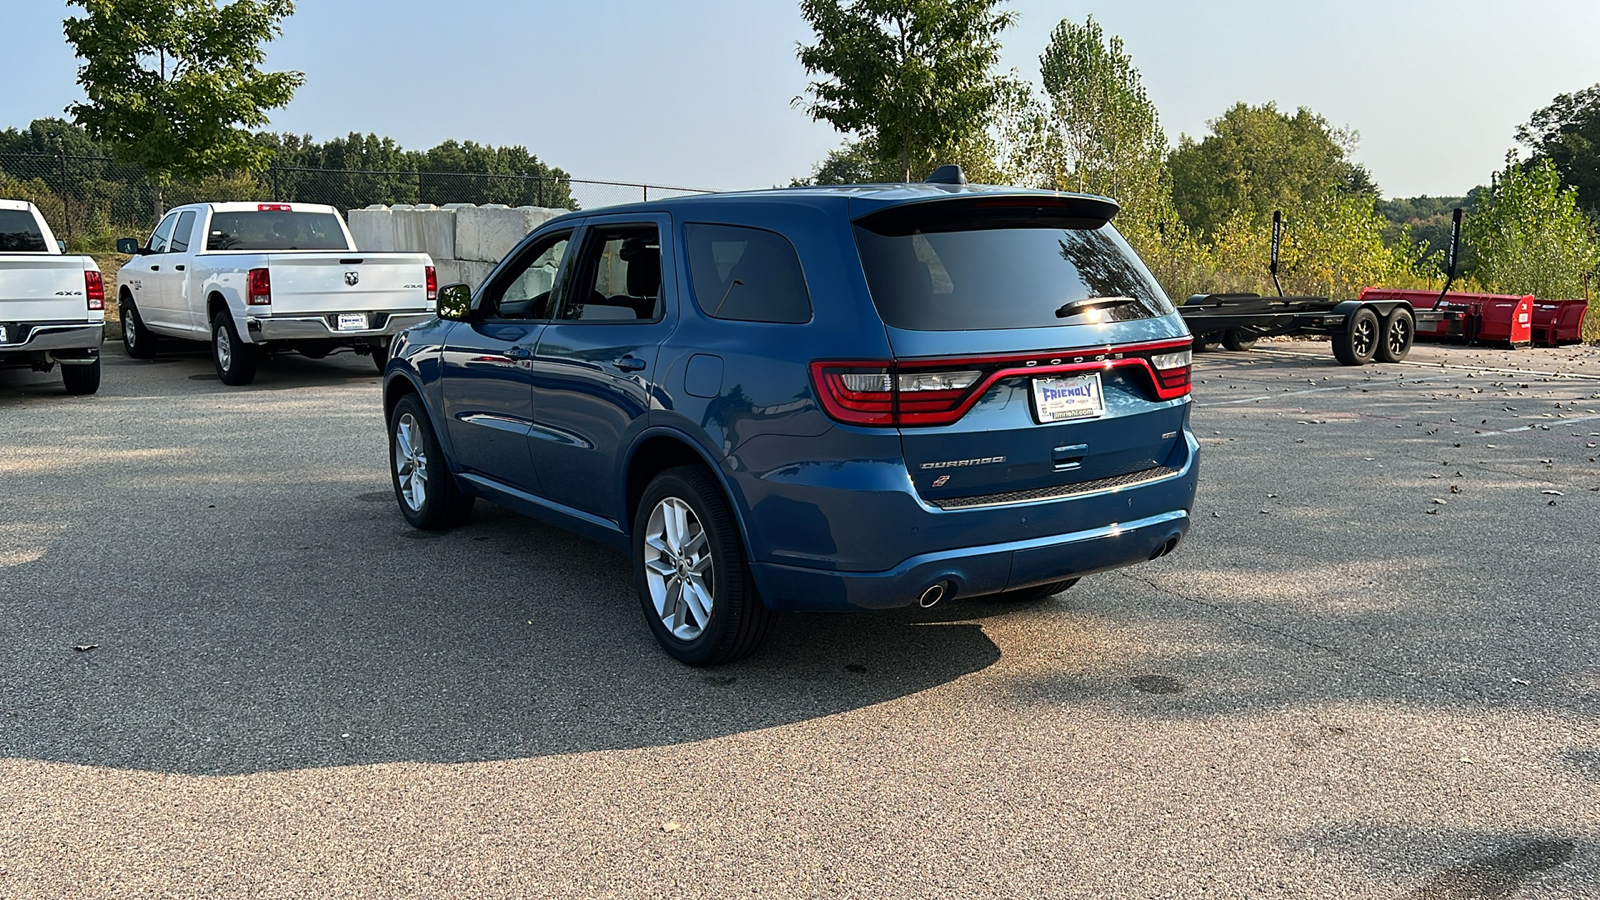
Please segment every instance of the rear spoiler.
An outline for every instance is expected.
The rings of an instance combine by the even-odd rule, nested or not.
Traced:
[[[1036,227],[1053,227],[1080,230],[1094,230],[1106,225],[1119,210],[1117,202],[1107,198],[1081,195],[1019,194],[970,194],[911,201],[876,209],[856,217],[853,223],[877,234],[888,236],[904,236],[916,231],[928,231]]]

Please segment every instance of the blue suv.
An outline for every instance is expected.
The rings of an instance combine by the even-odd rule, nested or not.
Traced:
[[[630,552],[640,600],[651,629],[666,652],[692,666],[731,661],[757,648],[778,610],[874,609],[982,595],[1031,600],[1065,590],[1083,575],[1139,563],[1169,553],[1186,532],[1196,488],[1198,445],[1189,428],[1191,337],[1163,291],[1110,223],[1117,204],[1094,196],[969,186],[958,175],[943,183],[788,189],[688,197],[565,215],[532,232],[472,293],[464,284],[441,289],[438,319],[412,328],[395,340],[384,386],[394,487],[402,515],[417,528],[442,529],[462,522],[480,497]]]

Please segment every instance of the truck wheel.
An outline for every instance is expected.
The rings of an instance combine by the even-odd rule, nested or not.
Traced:
[[[119,301],[119,313],[122,329],[124,350],[127,356],[136,359],[149,359],[155,356],[158,337],[146,328],[130,296]]]
[[[734,517],[716,484],[699,467],[687,466],[670,469],[655,477],[644,493],[633,523],[633,563],[640,602],[650,628],[664,651],[691,666],[708,666],[734,661],[754,651],[764,640],[776,615],[763,604],[752,579]]]
[[[439,530],[455,526],[466,520],[474,505],[474,498],[461,492],[454,479],[422,403],[416,395],[408,395],[397,403],[389,421],[391,474],[392,482],[402,514],[409,524],[421,530]]]
[[[373,361],[380,376],[385,370],[389,357],[390,343],[386,340],[373,345],[371,355]]]
[[[993,595],[993,599],[1008,602],[1029,602],[1043,599],[1062,592],[1071,588],[1079,582],[1079,577],[1066,580],[1012,591],[1006,591]]]
[[[223,383],[233,386],[248,385],[254,380],[259,360],[259,347],[245,342],[239,337],[231,315],[225,310],[218,313],[212,322],[212,337],[213,359],[217,373]]]
[[[1223,333],[1222,340],[1223,346],[1230,351],[1239,352],[1248,351],[1254,347],[1258,340],[1248,332],[1238,329],[1228,329]]]
[[[101,361],[97,359],[87,365],[60,364],[61,374],[64,386],[69,395],[92,395],[98,390],[101,380]]]
[[[1217,350],[1220,345],[1220,335],[1213,333],[1197,335],[1194,337],[1193,350],[1196,352],[1211,352]]]
[[[1379,342],[1379,324],[1376,314],[1369,308],[1363,307],[1350,317],[1343,332],[1333,336],[1333,353],[1341,364],[1349,366],[1360,366],[1372,362]]]
[[[1382,339],[1378,344],[1375,357],[1379,362],[1396,363],[1403,361],[1408,355],[1414,341],[1415,325],[1413,313],[1403,307],[1397,307],[1383,320]]]

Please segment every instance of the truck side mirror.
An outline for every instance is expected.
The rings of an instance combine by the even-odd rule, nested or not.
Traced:
[[[56,239],[56,243],[59,251],[65,254],[67,247],[66,242],[61,239]]]
[[[134,238],[119,238],[116,242],[116,251],[121,254],[130,255],[138,255],[140,248],[139,242]]]
[[[467,321],[471,313],[472,293],[471,289],[466,283],[453,283],[441,287],[438,292],[437,309],[439,318],[452,321]]]

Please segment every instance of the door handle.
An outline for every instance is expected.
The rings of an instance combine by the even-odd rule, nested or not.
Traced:
[[[643,370],[647,365],[646,361],[630,355],[625,355],[613,361],[613,366],[622,371],[629,372],[634,372]]]
[[[531,352],[526,348],[519,346],[512,346],[506,350],[505,356],[514,360],[527,360],[532,358]]]
[[[174,267],[176,271],[184,271],[185,269],[184,265],[179,264]]]
[[[152,265],[150,268],[151,271],[158,271],[160,270],[160,266],[158,265]]]

